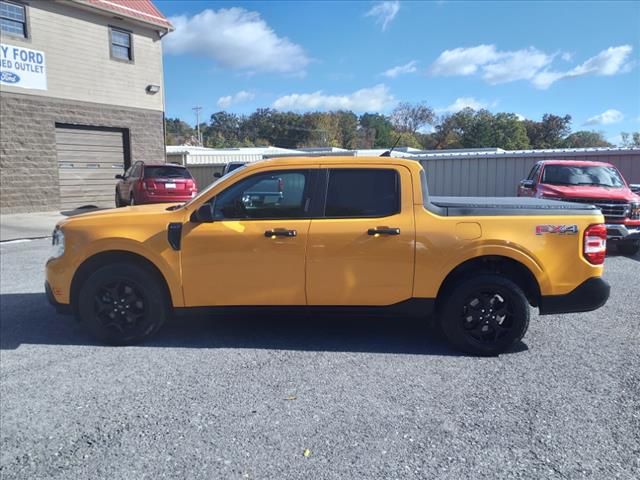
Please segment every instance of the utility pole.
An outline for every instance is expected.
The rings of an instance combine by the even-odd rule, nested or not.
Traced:
[[[201,109],[203,108],[200,106],[196,106],[191,109],[195,111],[196,117],[196,123],[197,137],[199,146],[202,146],[202,139],[200,129],[200,123],[199,119]]]

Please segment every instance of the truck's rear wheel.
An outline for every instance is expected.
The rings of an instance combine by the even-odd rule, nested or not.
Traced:
[[[98,340],[115,345],[135,344],[157,332],[164,323],[169,313],[169,307],[164,290],[160,282],[153,273],[140,266],[122,263],[115,263],[100,268],[91,274],[81,287],[78,296],[78,313],[81,320]]]
[[[521,288],[512,281],[494,274],[483,274],[465,280],[448,292],[439,313],[439,320],[443,333],[452,345],[458,349],[474,355],[496,355],[505,351],[515,343],[522,339],[528,328],[530,311],[528,301]]]

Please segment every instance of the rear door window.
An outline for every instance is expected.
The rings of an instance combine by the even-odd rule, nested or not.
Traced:
[[[330,169],[329,173],[325,211],[325,217],[337,218],[370,217],[385,217],[398,213],[400,209],[400,185],[398,173],[393,169]]]

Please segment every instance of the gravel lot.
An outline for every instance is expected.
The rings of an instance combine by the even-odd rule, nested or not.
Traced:
[[[113,348],[94,344],[71,318],[55,315],[43,295],[43,265],[48,252],[48,239],[29,242],[2,244],[0,356],[1,434],[0,477],[4,479],[82,479],[239,478],[278,479],[543,478],[638,479],[640,465],[640,258],[609,257],[605,276],[612,285],[612,297],[606,307],[592,313],[532,318],[530,330],[517,350],[493,359],[459,356],[417,321],[343,318],[182,318],[167,326],[153,342],[139,347]]]

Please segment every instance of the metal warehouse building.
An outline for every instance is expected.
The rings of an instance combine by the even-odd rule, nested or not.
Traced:
[[[124,0],[0,0],[0,113],[1,183],[0,208],[2,213],[72,209],[83,205],[113,206],[115,175],[137,160],[164,162],[164,100],[161,38],[172,30],[171,25],[149,0],[128,1]]]
[[[526,177],[537,161],[550,159],[561,160],[578,160],[608,162],[616,166],[629,183],[640,183],[640,148],[580,148],[578,149],[560,149],[507,151],[499,149],[461,150],[441,150],[416,153],[411,157],[421,162],[427,173],[429,189],[433,195],[466,196],[515,196],[518,182]]]
[[[545,159],[601,161],[615,165],[629,183],[640,183],[640,148],[588,148],[508,151],[497,148],[434,150],[430,151],[404,147],[393,150],[391,156],[418,160],[426,170],[430,192],[434,195],[457,196],[514,196],[519,182],[526,177],[536,162]],[[222,170],[224,164],[231,162],[250,162],[263,159],[287,156],[354,156],[358,157],[382,155],[388,149],[349,150],[325,147],[292,150],[273,147],[222,149],[182,146],[167,146],[167,161],[187,165],[201,190],[214,180],[213,174]]]

